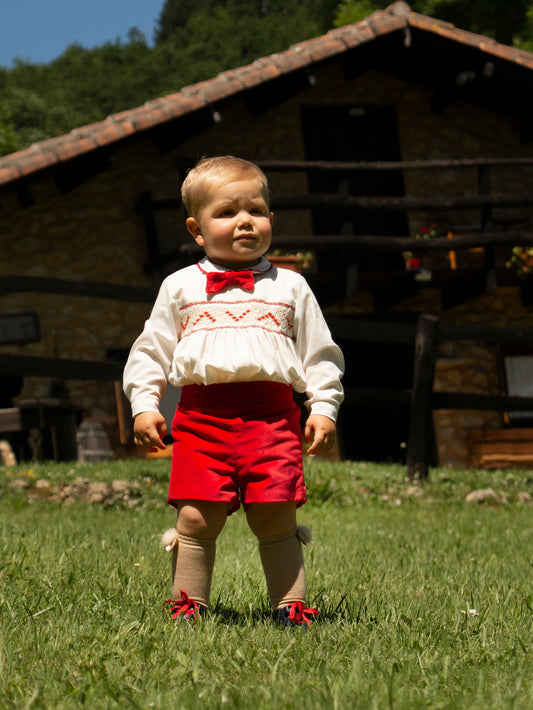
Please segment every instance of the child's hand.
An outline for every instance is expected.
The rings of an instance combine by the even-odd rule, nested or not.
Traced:
[[[158,449],[164,450],[166,447],[162,440],[167,433],[167,426],[164,418],[159,412],[151,411],[139,413],[135,418],[134,423],[134,441],[137,447],[146,450],[150,452],[154,452]]]
[[[311,444],[307,451],[308,454],[324,455],[329,453],[334,447],[336,436],[336,427],[335,422],[328,417],[323,415],[316,414],[308,416],[303,434],[306,442]]]

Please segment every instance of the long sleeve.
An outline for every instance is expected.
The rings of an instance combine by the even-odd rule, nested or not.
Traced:
[[[296,312],[295,323],[296,347],[304,368],[308,399],[305,403],[310,413],[324,415],[335,421],[337,416],[338,410],[344,398],[341,380],[344,370],[344,358],[342,352],[333,340],[320,308],[313,293],[306,284],[301,293]]]
[[[142,332],[133,345],[124,372],[124,391],[131,403],[133,417],[144,411],[158,411],[159,403],[165,391],[171,370],[174,351],[178,342],[179,324],[179,311],[173,306],[168,282],[163,282],[149,318],[146,322]]]

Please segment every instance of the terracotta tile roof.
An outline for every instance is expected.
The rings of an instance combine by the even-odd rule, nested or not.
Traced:
[[[376,11],[360,22],[334,29],[324,35],[295,44],[286,51],[261,58],[248,65],[224,72],[209,80],[185,87],[179,92],[149,101],[142,106],[114,114],[102,121],[77,128],[65,135],[37,143],[26,149],[0,158],[0,187],[85,154],[143,132],[232,96],[290,73],[336,57],[353,48],[408,27],[443,37],[459,44],[470,46],[502,60],[533,70],[533,54],[500,44],[489,38],[459,29],[449,23],[413,12],[407,3],[399,0],[383,10]]]

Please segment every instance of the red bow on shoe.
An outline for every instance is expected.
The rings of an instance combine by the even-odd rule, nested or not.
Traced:
[[[308,626],[312,625],[314,621],[311,617],[319,615],[317,609],[311,608],[306,608],[300,600],[291,606],[289,617],[289,621],[296,625],[300,625],[304,623]]]
[[[200,604],[190,599],[184,591],[180,589],[182,600],[168,600],[162,603],[165,604],[172,604],[171,613],[172,618],[175,619],[182,615],[186,619],[196,619]]]
[[[252,271],[226,271],[224,272],[207,272],[206,293],[216,293],[223,290],[228,287],[235,285],[252,292],[254,288],[254,276]]]

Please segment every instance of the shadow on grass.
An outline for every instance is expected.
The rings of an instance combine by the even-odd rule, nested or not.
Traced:
[[[265,606],[248,610],[243,613],[218,601],[210,607],[210,616],[228,625],[245,626],[252,624],[270,625],[279,626],[274,612],[270,608]],[[319,624],[360,623],[361,619],[361,609],[354,608],[348,603],[345,595],[334,608],[326,608],[324,604],[315,605],[313,602],[310,606],[318,609],[319,614],[317,620]]]

